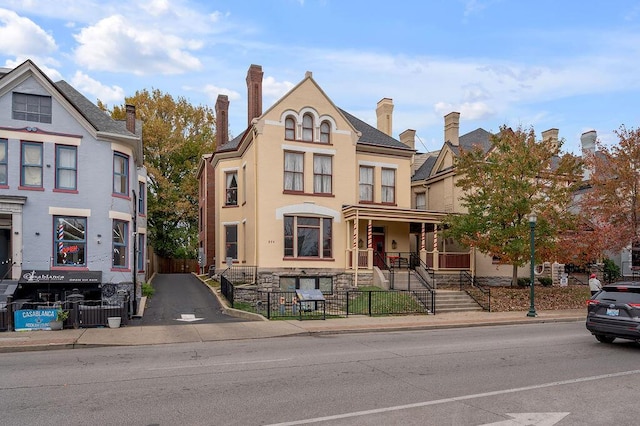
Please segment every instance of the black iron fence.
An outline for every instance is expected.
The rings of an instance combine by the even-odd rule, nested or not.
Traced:
[[[232,307],[260,314],[270,319],[285,318],[309,319],[331,317],[347,317],[351,315],[360,315],[377,316],[407,314],[435,314],[435,293],[429,289],[382,291],[359,290],[337,291],[329,294],[323,294],[325,301],[298,301],[296,291],[261,291],[252,286],[248,287],[236,286],[228,282],[220,284],[226,288],[223,293]]]
[[[63,322],[63,328],[78,328],[105,327],[109,326],[109,318],[120,317],[120,325],[127,325],[129,321],[129,316],[128,301],[124,301],[116,305],[110,304],[105,304],[100,300],[65,301],[53,303],[25,302],[13,302],[9,297],[8,301],[0,306],[0,331],[13,331],[15,328],[15,317],[16,313],[20,314],[21,311],[56,310],[61,310],[67,312],[67,317]]]

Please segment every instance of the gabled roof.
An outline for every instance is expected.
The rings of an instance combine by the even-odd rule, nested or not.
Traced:
[[[482,148],[483,152],[487,153],[491,149],[492,145],[492,141],[491,139],[493,135],[489,132],[481,128],[479,128],[459,137],[459,146],[451,145],[452,150],[456,155],[460,155],[460,149],[467,151],[472,150],[475,146],[479,146]]]
[[[359,119],[340,108],[338,108],[345,117],[361,135],[358,141],[358,144],[364,144],[385,147],[401,149],[412,151],[415,150],[383,132]]]
[[[434,155],[428,157],[411,178],[411,181],[418,181],[427,179],[430,176],[434,166],[438,157]]]
[[[38,80],[44,88],[48,90],[68,111],[74,115],[89,132],[93,130],[96,134],[101,133],[103,137],[116,138],[132,147],[136,158],[136,164],[143,165],[142,142],[142,126],[136,126],[136,134],[128,131],[124,120],[115,120],[66,82],[62,80],[55,83],[30,60],[27,60],[5,74],[0,75],[0,92],[3,86],[9,88],[14,81],[18,81],[28,75],[32,76]]]
[[[358,145],[363,145],[397,149],[409,152],[414,152],[416,151],[394,138],[348,113],[335,105],[313,78],[311,73],[308,72],[304,79],[291,89],[262,114],[262,117],[274,108],[288,96],[295,91],[306,82],[310,81],[328,101],[332,105],[338,110],[357,132],[361,134],[357,142]],[[250,127],[248,127],[239,136],[216,147],[216,152],[227,152],[237,150],[241,144]]]
[[[135,135],[127,130],[125,121],[112,119],[108,114],[103,111],[65,81],[61,80],[54,84],[65,97],[83,116],[97,131],[111,133],[126,136],[131,136]]]

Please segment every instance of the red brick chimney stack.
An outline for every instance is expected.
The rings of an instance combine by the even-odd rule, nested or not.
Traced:
[[[248,126],[250,126],[253,119],[262,115],[262,87],[263,73],[261,65],[250,65],[246,78],[248,94]]]
[[[228,142],[228,117],[229,101],[227,95],[218,95],[217,100],[215,105],[216,121],[216,143],[219,147],[223,145]]]
[[[126,115],[126,129],[130,132],[134,134],[136,133],[136,109],[134,105],[127,104],[125,107]]]

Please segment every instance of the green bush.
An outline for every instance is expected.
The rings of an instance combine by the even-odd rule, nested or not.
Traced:
[[[151,284],[147,283],[142,283],[142,295],[146,297],[151,297],[155,293],[155,289],[153,288]]]
[[[521,277],[517,279],[517,285],[520,287],[525,287],[530,286],[530,278],[523,278]]]
[[[552,286],[553,281],[551,277],[539,277],[538,280],[542,286],[547,287]]]
[[[615,264],[612,260],[607,258],[608,259],[604,259],[604,264],[603,268],[604,276],[604,280],[607,282],[613,282],[618,279],[621,275],[619,266]]]

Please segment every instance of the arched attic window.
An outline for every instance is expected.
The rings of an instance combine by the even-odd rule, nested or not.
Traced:
[[[295,119],[289,116],[285,120],[285,139],[288,140],[295,140]]]
[[[320,126],[320,142],[323,143],[330,143],[330,125],[328,121],[323,121]]]
[[[302,140],[305,141],[313,141],[313,118],[310,114],[306,114],[303,116],[302,133]]]

